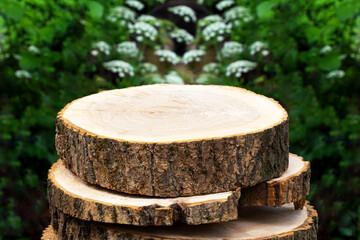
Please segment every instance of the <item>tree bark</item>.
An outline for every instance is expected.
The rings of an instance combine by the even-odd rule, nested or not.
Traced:
[[[143,93],[137,95],[136,91],[127,89],[107,91],[77,100],[67,105],[58,115],[56,125],[56,148],[66,167],[86,182],[124,193],[164,197],[190,196],[235,190],[240,187],[249,187],[281,175],[288,167],[289,142],[288,137],[288,116],[284,109],[275,101],[240,88],[213,86],[190,86],[196,90],[203,91],[206,97],[200,101],[195,101],[191,98],[175,96],[189,104],[183,104],[179,107],[174,103],[162,102],[155,106],[144,107],[134,113],[131,109],[127,110],[114,110],[112,114],[110,109],[102,110],[103,105],[97,105],[96,98],[101,103],[101,96],[114,94],[110,99],[104,100],[104,104],[109,102],[114,103],[122,101],[128,90],[135,92],[135,96],[131,100],[145,97]],[[185,139],[161,132],[164,141],[156,140],[129,140],[123,139],[121,134],[116,137],[105,136],[112,134],[94,134],[91,129],[80,125],[85,121],[91,122],[98,114],[103,117],[97,117],[100,122],[94,128],[102,127],[107,124],[114,124],[114,127],[127,124],[131,127],[132,122],[101,122],[101,119],[111,119],[130,115],[129,119],[145,111],[146,116],[158,115],[166,119],[167,114],[177,116],[168,121],[176,121],[179,126],[178,131],[170,127],[166,128],[170,131],[181,132],[182,122],[186,122],[187,116],[198,124],[184,126],[195,129],[187,131]],[[226,133],[222,136],[218,132],[232,124],[236,127],[236,121],[230,120],[239,117],[239,126],[250,126],[254,120],[267,126],[256,130],[252,129],[240,133],[236,129],[233,134]],[[190,85],[177,86],[175,90],[167,85],[150,86],[133,88],[147,90],[151,93],[153,89],[163,88],[160,93],[167,97],[166,93],[175,94],[178,87],[180,91],[188,89]],[[264,103],[269,105],[272,110],[279,112],[279,117],[274,119],[267,125],[267,116],[262,115]],[[207,137],[196,137],[202,124],[208,126],[208,132],[203,131]],[[141,117],[138,121],[133,120],[134,124],[145,124],[142,131],[147,134],[146,121]],[[262,103],[252,107],[253,101],[246,100],[249,96]],[[222,101],[217,107],[221,109],[216,112],[216,101]],[[212,131],[219,131],[211,138]],[[250,114],[254,118],[247,118],[245,114]],[[228,98],[229,93],[237,99]],[[157,128],[148,127],[150,132]],[[225,104],[229,104],[229,109],[224,108]],[[212,115],[202,120],[202,116]],[[142,104],[134,103],[136,108]],[[214,92],[207,94],[208,89]],[[154,122],[159,118],[153,117]],[[73,120],[81,118],[79,122]],[[140,128],[133,127],[136,131]],[[223,93],[224,98],[219,97]],[[205,101],[215,101],[209,103]]]
[[[299,210],[292,210],[291,207],[274,208],[266,207],[246,207],[240,212],[256,215],[250,221],[240,220],[224,223],[220,223],[195,226],[189,226],[181,225],[169,227],[143,227],[114,225],[83,221],[72,217],[56,209],[52,209],[51,213],[52,217],[52,228],[48,228],[43,234],[48,236],[51,230],[53,235],[57,234],[59,240],[78,239],[91,239],[95,240],[99,239],[111,239],[115,240],[126,239],[142,240],[147,239],[175,239],[233,239],[284,240],[317,240],[318,216],[316,211],[306,203],[306,208]],[[301,222],[297,225],[298,215],[306,214],[301,218]],[[43,236],[43,240],[51,239]],[[259,229],[260,224],[266,224]],[[292,222],[291,217],[297,219]],[[245,219],[250,217],[246,215]]]
[[[64,167],[60,159],[50,170],[48,181],[48,197],[50,206],[56,207],[65,213],[77,218],[84,220],[108,223],[125,224],[145,226],[151,226],[172,225],[179,223],[194,225],[234,220],[238,217],[237,212],[238,202],[240,195],[240,189],[230,192],[189,197],[169,198],[153,198],[129,195],[111,191],[87,184]]]
[[[290,153],[289,162],[289,169],[279,178],[264,182],[252,187],[241,189],[241,197],[239,202],[239,206],[280,206],[286,203],[295,202],[295,209],[302,209],[305,203],[305,197],[309,194],[311,173],[310,168],[310,162],[305,161],[300,157]],[[286,173],[292,171],[291,175]]]

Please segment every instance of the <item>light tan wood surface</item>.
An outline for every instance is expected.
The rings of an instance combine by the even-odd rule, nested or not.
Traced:
[[[125,193],[164,197],[189,196],[234,190],[240,187],[254,186],[258,183],[280,176],[286,169],[288,164],[288,114],[276,101],[241,88],[222,86],[186,85],[149,85],[102,92],[76,100],[69,104],[58,114],[56,142],[57,151],[67,167],[85,181]]]

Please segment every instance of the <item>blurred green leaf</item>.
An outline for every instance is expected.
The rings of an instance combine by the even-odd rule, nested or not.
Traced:
[[[100,19],[102,16],[104,11],[104,7],[98,2],[96,1],[91,1],[87,2],[87,4],[89,11],[90,16],[96,19]]]
[[[270,0],[269,1],[265,1],[259,4],[256,9],[258,17],[263,20],[266,20],[272,18],[274,15],[274,11],[272,10],[275,5],[276,5],[276,1]]]
[[[320,58],[319,59],[319,65],[320,69],[327,71],[331,71],[340,68],[341,64],[341,61],[339,57],[339,54],[333,53],[324,56]]]

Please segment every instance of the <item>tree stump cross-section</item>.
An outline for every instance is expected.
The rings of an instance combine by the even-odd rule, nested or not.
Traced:
[[[63,213],[57,209],[51,209],[52,225],[44,231],[42,240],[47,240],[54,239],[57,235],[59,240],[76,239],[95,239],[93,240],[108,239],[118,240],[123,239],[169,239],[238,239],[247,240],[251,239],[258,240],[286,240],[290,239],[299,240],[317,240],[318,217],[316,211],[307,203],[303,209],[299,210],[293,210],[293,204],[287,204],[280,207],[261,207],[257,206],[253,207],[241,207],[239,210],[239,219],[231,222],[207,224],[195,226],[184,225],[180,225],[168,227],[143,227],[123,225],[105,224],[82,221]]]
[[[239,190],[220,193],[197,196],[170,198],[159,198],[131,195],[112,191],[88,184],[84,182],[70,171],[67,170],[60,159],[50,170],[48,181],[48,193],[49,203],[51,207],[55,207],[72,216],[84,220],[110,223],[146,226],[171,225],[178,223],[183,223],[191,225],[203,224],[217,222],[223,222],[238,219],[237,211],[240,194],[240,187]]]
[[[302,209],[305,203],[305,197],[309,194],[311,173],[310,166],[310,162],[305,161],[300,157],[291,153],[289,156],[289,166],[283,175],[277,178],[258,184],[255,186],[241,189],[241,197],[239,203],[240,206],[280,206],[286,203],[295,203],[295,209]]]
[[[112,191],[85,183],[70,171],[65,168],[61,160],[54,164],[50,171],[48,179],[48,194],[50,205],[55,207],[65,213],[77,218],[84,220],[90,220],[99,222],[125,224],[146,226],[153,225],[157,226],[162,225],[173,225],[176,223],[182,223],[193,225],[209,223],[230,221],[238,218],[237,212],[238,200],[240,205],[245,206],[280,206],[286,203],[296,203],[294,206],[302,210],[303,204],[298,206],[298,202],[302,201],[309,194],[310,178],[310,166],[309,162],[304,162],[301,157],[291,154],[290,155],[289,167],[281,177],[245,189],[241,189],[241,198],[240,195],[240,190],[198,196],[170,198],[144,197],[125,194]]]
[[[116,90],[106,91],[76,100],[69,104],[58,114],[57,121],[56,148],[66,167],[86,182],[124,193],[163,197],[193,196],[235,190],[240,187],[248,187],[280,176],[288,168],[288,114],[276,101],[241,88],[220,86],[180,85],[150,85]]]

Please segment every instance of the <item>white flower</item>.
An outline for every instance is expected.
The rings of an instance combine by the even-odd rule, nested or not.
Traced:
[[[190,50],[185,53],[184,53],[182,61],[186,64],[190,63],[191,62],[200,62],[202,56],[203,56],[207,53],[203,50],[196,49],[194,50]]]
[[[254,69],[257,65],[257,63],[245,60],[239,60],[235,62],[230,64],[227,68],[226,71],[226,76],[229,76],[233,74],[238,78],[241,77],[242,73],[246,73]]]
[[[125,26],[127,23],[128,22],[133,22],[135,19],[136,13],[132,10],[124,6],[120,6],[112,9],[111,10],[109,15],[107,18],[108,20],[112,22],[116,22],[119,21],[121,25]]]
[[[136,43],[134,42],[126,41],[117,45],[116,50],[116,51],[122,55],[133,58],[135,58],[137,57],[139,53],[139,48],[138,50]]]
[[[254,56],[257,53],[261,51],[261,54],[264,56],[266,56],[270,53],[268,52],[270,51],[266,50],[268,46],[267,44],[260,41],[258,41],[254,42],[254,43],[250,45],[249,50],[250,48],[250,54]]]
[[[149,63],[145,62],[147,63],[142,63],[141,66],[141,73],[145,74],[146,73],[154,73],[158,71],[158,67],[155,65],[151,63]]]
[[[137,19],[138,22],[144,22],[152,25],[158,27],[160,26],[160,22],[159,19],[156,18],[150,15],[142,14],[144,15],[139,16]]]
[[[130,24],[129,27],[129,31],[136,36],[136,40],[140,42],[143,42],[144,40],[153,41],[157,38],[158,32],[156,28],[149,24],[145,22],[137,22],[134,24]]]
[[[203,66],[202,71],[206,73],[213,73],[217,74],[219,71],[219,64],[217,63],[211,62],[213,63],[209,63]]]
[[[28,51],[34,54],[40,54],[40,51],[36,46],[32,45],[28,47]]]
[[[100,42],[95,43],[92,45],[93,49],[91,52],[91,53],[93,56],[97,56],[99,52],[101,52],[105,54],[105,55],[109,55],[110,53],[110,49],[111,49],[110,45],[103,41],[98,41]]]
[[[183,42],[187,44],[191,43],[194,39],[194,37],[186,31],[182,29],[178,29],[170,33],[170,37],[174,39],[178,42],[181,43]]]
[[[235,4],[236,3],[232,0],[224,0],[216,4],[216,8],[220,11],[222,11],[222,10],[231,6]]]
[[[205,41],[217,40],[219,42],[223,41],[225,39],[225,35],[229,34],[231,30],[231,27],[223,22],[215,22],[206,27],[202,32],[203,38],[204,36]]]
[[[128,63],[120,60],[114,60],[112,61],[111,61],[103,63],[103,66],[107,69],[113,72],[113,73],[117,73],[121,78],[125,77],[125,74],[132,76],[134,75],[134,71],[132,66]]]
[[[154,53],[155,55],[159,57],[160,62],[169,62],[173,64],[174,65],[180,62],[180,58],[177,56],[175,52],[166,49],[162,49],[160,50],[156,50]]]
[[[132,8],[137,10],[140,11],[144,8],[144,4],[136,0],[126,0],[125,4]]]
[[[185,22],[189,22],[191,21],[196,22],[197,18],[196,19],[196,14],[193,9],[190,8],[190,7],[183,5],[179,5],[181,6],[177,6],[169,8],[168,11],[180,16],[183,17],[183,18]]]
[[[242,22],[248,22],[252,20],[253,18],[251,14],[250,13],[249,9],[239,6],[235,6],[237,7],[234,7],[224,13],[225,19],[228,22],[232,22],[236,25],[239,25],[241,21]]]
[[[326,78],[330,79],[331,78],[343,78],[345,76],[345,72],[342,70],[336,70],[329,72],[326,76]]]
[[[244,49],[243,45],[237,42],[231,41],[229,42],[225,42],[223,48],[221,49],[221,53],[223,57],[228,58],[230,58],[242,53]]]
[[[18,70],[15,72],[15,76],[18,78],[32,78],[32,76],[28,71],[24,70]]]
[[[165,79],[167,83],[172,84],[184,84],[184,82],[182,78],[174,71],[171,71],[170,73],[165,76]]]
[[[199,25],[200,27],[204,27],[210,24],[215,22],[219,22],[223,21],[223,18],[221,16],[214,14],[215,15],[210,15],[204,18],[199,20]]]
[[[319,54],[324,54],[328,53],[332,51],[332,47],[328,45],[326,47],[325,45],[322,49],[321,48],[319,52],[321,53]]]
[[[210,74],[200,74],[200,76],[194,81],[198,84],[218,84],[217,81],[218,79],[216,75]]]

